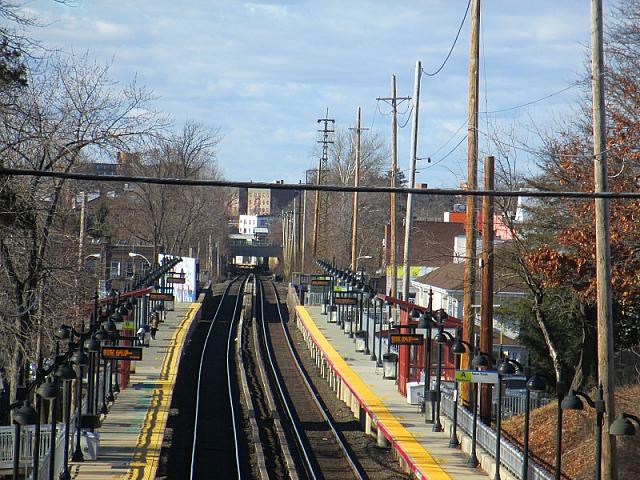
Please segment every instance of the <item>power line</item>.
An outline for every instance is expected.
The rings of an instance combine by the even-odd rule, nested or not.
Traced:
[[[554,96],[558,95],[579,85],[581,83],[577,82],[570,85],[552,93],[545,96],[529,102],[511,107],[506,108],[492,111],[483,111],[477,113],[484,114],[491,114],[500,113],[504,112],[518,109],[523,108],[548,99]]]
[[[471,3],[471,0],[469,0],[466,8],[465,13],[461,22],[454,40],[448,53],[446,57],[440,67],[436,71],[431,73],[427,72],[422,68],[421,70],[424,75],[431,77],[436,76],[444,68],[448,61],[456,45],[465,22],[468,14]]]
[[[0,167],[0,175],[15,176],[27,176],[86,181],[134,183],[184,186],[188,187],[199,186],[229,188],[262,188],[276,190],[344,192],[416,194],[429,196],[446,195],[474,196],[479,197],[528,197],[551,198],[574,198],[591,199],[598,198],[621,199],[640,199],[640,192],[614,192],[610,191],[598,192],[570,191],[513,191],[452,189],[387,187],[359,186],[360,187],[333,185],[295,184],[242,181],[196,179],[150,177],[127,175],[103,175],[50,171],[31,170]]]

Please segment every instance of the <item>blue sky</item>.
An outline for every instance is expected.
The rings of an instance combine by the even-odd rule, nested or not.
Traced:
[[[87,51],[96,59],[110,63],[113,77],[124,84],[135,77],[157,95],[157,107],[175,118],[177,126],[189,118],[220,129],[223,138],[218,159],[227,179],[296,182],[318,161],[314,158],[317,122],[327,108],[339,129],[353,126],[357,106],[362,106],[364,125],[387,137],[389,130],[388,108],[374,99],[389,95],[391,74],[397,74],[399,95],[411,95],[415,60],[421,60],[426,71],[433,71],[441,64],[451,45],[467,5],[467,0],[395,1],[281,0],[262,1],[200,0],[167,1],[78,0],[70,7],[46,0],[34,0],[24,5],[46,24],[31,33],[46,46],[80,54]],[[574,84],[585,73],[586,49],[589,44],[589,2],[583,0],[539,1],[484,0],[482,10],[480,111],[494,111],[530,102]],[[469,28],[468,18],[451,58],[439,76],[422,78],[418,158],[432,157],[432,163],[420,162],[417,180],[435,187],[457,187],[466,174],[466,126],[455,133],[466,122]],[[516,130],[519,141],[535,147],[537,131],[551,131],[574,110],[580,88],[571,89],[524,108],[480,116],[480,155],[489,153],[484,134],[494,130]],[[400,131],[400,168],[408,169],[410,124]],[[531,165],[531,158],[521,150],[518,154],[518,166]]]

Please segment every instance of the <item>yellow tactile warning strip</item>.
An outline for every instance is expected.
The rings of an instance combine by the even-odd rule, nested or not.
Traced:
[[[408,430],[391,414],[382,401],[360,378],[347,364],[317,327],[315,323],[305,308],[297,305],[296,310],[298,317],[305,326],[317,347],[324,353],[325,358],[332,368],[358,400],[362,408],[366,410],[397,451],[405,460],[415,473],[426,479],[442,480],[451,478],[428,452]]]
[[[198,303],[191,303],[184,318],[175,331],[167,350],[160,372],[159,379],[154,382],[155,386],[151,401],[146,414],[138,439],[128,473],[125,478],[133,480],[143,480],[155,478],[157,469],[173,391],[176,379],[178,367],[185,336],[189,330],[189,326],[202,305]]]

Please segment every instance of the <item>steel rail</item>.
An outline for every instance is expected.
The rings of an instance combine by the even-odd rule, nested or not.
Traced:
[[[280,299],[277,290],[273,281],[270,281],[276,300],[277,309],[280,319],[280,324],[283,331],[292,356],[294,358],[296,367],[301,375],[315,403],[334,435],[338,443],[354,473],[358,479],[363,480],[367,477],[366,473],[362,470],[358,463],[354,460],[350,450],[347,445],[343,437],[339,431],[332,417],[328,415],[324,407],[318,399],[320,395],[313,385],[309,376],[302,366],[283,318],[280,305]]]
[[[332,432],[349,465],[358,480],[363,480],[368,477],[355,460],[354,460],[350,450],[332,418],[327,413],[322,403],[318,400],[319,394],[313,385],[308,375],[302,366],[299,358],[296,352],[290,335],[285,325],[280,304],[280,299],[277,290],[273,281],[269,281],[274,293],[276,300],[276,306],[280,321],[280,325],[283,331],[291,356],[298,371],[317,408]],[[262,305],[264,308],[264,293],[262,289],[262,284],[263,280],[260,280],[261,284],[261,297]],[[265,332],[265,344],[267,344],[266,339],[266,325],[263,321],[263,328]],[[273,369],[275,369],[274,363],[270,356],[270,361]],[[301,447],[305,452],[306,458],[306,448],[302,442]],[[281,396],[285,398],[281,390]],[[291,420],[293,424],[293,416]],[[277,379],[278,377],[274,374]]]
[[[235,277],[227,286],[224,291],[215,313],[213,317],[205,338],[203,349],[201,355],[198,373],[198,384],[196,398],[196,403],[194,419],[194,429],[191,460],[190,475],[190,479],[194,480],[195,454],[196,456],[198,434],[199,412],[200,406],[201,380],[203,368],[203,364],[208,342],[212,331],[219,314],[230,290],[233,284],[237,282],[240,277]],[[236,440],[235,444],[236,464],[239,464],[238,443]],[[236,437],[235,426],[235,420],[234,423],[234,437]],[[236,301],[236,308],[237,306],[237,300],[242,296],[238,295]],[[234,316],[236,311],[234,307]],[[239,293],[242,289],[241,286]]]
[[[283,406],[288,417],[297,442],[299,447],[299,451],[304,462],[305,469],[311,478],[315,480],[318,478],[314,471],[313,462],[303,440],[303,436],[295,419],[292,407],[285,394],[283,386],[278,375],[278,370],[276,366],[273,353],[269,345],[264,312],[264,306],[265,302],[264,293],[261,281],[260,282],[260,297],[261,319],[263,334],[263,340],[270,368],[273,374],[274,382],[279,394]]]

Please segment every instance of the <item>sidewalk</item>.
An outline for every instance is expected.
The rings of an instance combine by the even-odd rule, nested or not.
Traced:
[[[386,427],[387,422],[391,425],[389,429],[399,432],[401,437],[406,431],[409,436],[398,441],[396,446],[412,456],[415,461],[421,464],[420,470],[430,478],[454,479],[458,480],[469,479],[485,479],[489,477],[478,468],[473,469],[466,466],[467,457],[459,448],[449,448],[449,436],[447,432],[432,432],[432,424],[425,423],[424,415],[419,412],[419,406],[408,404],[406,398],[399,393],[395,381],[383,379],[382,368],[375,368],[375,362],[370,360],[369,356],[355,351],[355,343],[334,323],[327,323],[327,315],[321,315],[321,306],[305,306],[304,308],[320,333],[333,348],[369,392],[359,392],[361,398],[372,398],[382,402],[382,407],[388,420],[382,420]],[[398,428],[392,426],[399,423]]]
[[[98,460],[79,463],[70,463],[70,472],[73,479],[89,480],[94,479],[154,479],[156,472],[174,384],[185,336],[193,319],[198,317],[200,310],[200,303],[175,303],[175,311],[168,312],[156,335],[156,339],[150,341],[151,346],[144,349],[142,361],[136,362],[136,373],[131,375],[130,385],[121,391],[99,429],[100,441]]]

